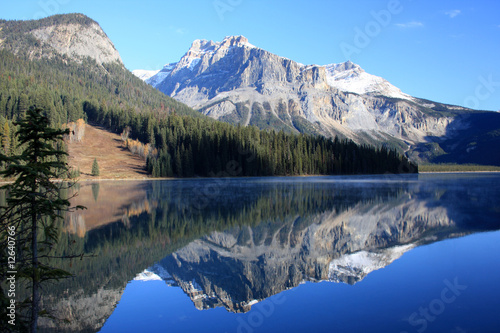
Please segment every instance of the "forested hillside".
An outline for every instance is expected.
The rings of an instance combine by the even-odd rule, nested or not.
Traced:
[[[99,106],[101,112],[105,114],[111,111],[131,110],[138,113],[147,112],[164,113],[173,112],[198,116],[197,112],[150,87],[134,76],[119,64],[107,64],[99,65],[89,58],[81,64],[74,63],[63,58],[32,60],[14,55],[6,50],[0,50],[0,115],[9,120],[21,118],[29,106],[35,105],[44,109],[49,117],[52,125],[56,125],[76,120],[85,116],[83,108],[85,102]]]
[[[359,174],[402,173],[417,172],[417,166],[393,150],[357,145],[349,140],[333,140],[320,136],[286,134],[285,132],[262,131],[253,126],[247,127],[235,126],[205,118],[196,118],[187,116],[171,115],[160,118],[145,114],[139,117],[126,111],[118,113],[109,113],[104,117],[97,107],[87,104],[83,107],[91,121],[103,124],[118,132],[124,128],[142,141],[156,147],[157,154],[147,156],[147,169],[153,176],[168,177],[184,177],[203,176],[208,177],[293,175],[330,174]]]
[[[147,156],[147,167],[152,176],[172,176],[181,177],[204,176],[237,176],[327,174],[384,173],[416,172],[417,167],[394,151],[383,148],[361,147],[347,140],[342,141],[307,135],[294,135],[271,131],[260,131],[254,127],[237,127],[210,119],[156,90],[137,78],[118,61],[106,63],[98,63],[90,57],[73,59],[67,55],[58,54],[55,50],[48,56],[49,48],[30,33],[32,27],[50,24],[89,24],[79,14],[63,18],[57,17],[45,19],[40,22],[1,22],[0,37],[3,41],[0,51],[0,125],[2,129],[2,151],[7,155],[12,153],[16,143],[14,121],[23,118],[26,111],[30,106],[36,106],[44,109],[52,125],[57,127],[80,118],[103,126],[117,133],[127,132],[128,136],[156,148],[156,154]],[[38,56],[34,50],[44,49]]]

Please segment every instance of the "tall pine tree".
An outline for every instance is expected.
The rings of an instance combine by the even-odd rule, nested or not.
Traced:
[[[4,263],[1,264],[0,282],[4,282],[7,276],[7,271],[17,271],[16,280],[27,283],[31,293],[31,298],[20,303],[15,330],[36,332],[40,306],[40,293],[43,282],[50,280],[68,277],[69,273],[50,265],[51,250],[58,241],[58,224],[60,220],[60,212],[69,209],[69,201],[61,196],[61,189],[62,183],[54,182],[55,178],[68,177],[68,167],[61,157],[67,154],[55,148],[68,131],[50,128],[48,118],[42,114],[43,110],[32,108],[28,110],[26,119],[16,123],[19,127],[17,134],[19,138],[19,146],[25,149],[22,154],[10,157],[0,154],[0,158],[7,161],[8,165],[5,171],[0,172],[1,176],[8,178],[15,178],[14,183],[4,186],[8,193],[7,206],[1,210],[0,221],[0,234],[1,248],[6,249],[10,240],[17,260],[8,266]],[[6,296],[2,294],[3,301]],[[3,261],[4,257],[0,256]]]

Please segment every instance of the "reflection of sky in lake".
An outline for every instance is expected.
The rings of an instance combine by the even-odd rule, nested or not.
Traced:
[[[253,305],[247,313],[232,313],[221,307],[199,310],[181,288],[168,286],[164,281],[130,281],[114,312],[102,328],[102,332],[296,332],[497,332],[500,322],[498,300],[500,296],[500,231],[494,231],[466,235],[471,232],[499,228],[499,176],[485,175],[421,175],[417,177],[322,177],[251,179],[246,181],[264,187],[269,184],[290,185],[313,183],[321,190],[325,186],[348,192],[338,198],[349,202],[352,198],[348,191],[357,189],[368,195],[378,192],[389,193],[392,187],[402,188],[409,193],[405,200],[420,198],[429,210],[443,206],[450,217],[465,224],[450,233],[454,238],[448,239],[446,227],[427,238],[419,246],[408,251],[387,266],[372,272],[353,285],[323,281],[318,283],[306,281],[294,288],[282,291]],[[387,210],[402,203],[397,199],[381,210]],[[231,182],[224,186],[241,186]],[[195,265],[185,269],[196,269]]]

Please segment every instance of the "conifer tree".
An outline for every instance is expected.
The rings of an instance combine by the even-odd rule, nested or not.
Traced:
[[[2,144],[4,152],[2,152],[6,155],[8,155],[10,150],[10,130],[9,125],[7,120],[6,120],[3,127],[2,140],[1,144]]]
[[[40,295],[42,283],[48,280],[59,279],[70,276],[68,272],[52,267],[49,262],[51,258],[51,250],[58,241],[58,225],[61,217],[59,212],[69,210],[69,201],[61,196],[61,183],[52,181],[56,178],[67,177],[68,167],[61,157],[67,154],[55,148],[68,131],[58,130],[49,127],[49,121],[41,109],[29,108],[26,119],[16,123],[19,127],[17,133],[19,144],[24,150],[22,154],[10,157],[0,154],[0,159],[7,161],[8,165],[5,171],[0,172],[1,176],[8,178],[15,178],[14,182],[3,187],[8,193],[7,206],[0,210],[0,245],[1,249],[7,249],[7,240],[16,239],[12,242],[16,258],[15,264],[2,262],[0,274],[0,283],[4,282],[7,276],[7,271],[17,271],[16,279],[26,283],[31,291],[31,298],[20,303],[15,330],[36,332],[40,306]],[[1,296],[5,301],[5,296],[2,291]],[[0,256],[3,262],[4,257]]]
[[[97,160],[97,158],[95,158],[92,166],[91,175],[94,176],[98,176],[100,175],[99,166]]]

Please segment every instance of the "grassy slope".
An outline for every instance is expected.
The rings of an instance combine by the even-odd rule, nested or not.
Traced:
[[[131,153],[123,145],[120,136],[105,130],[99,127],[95,127],[88,124],[86,126],[84,139],[78,143],[69,143],[68,146],[69,157],[68,161],[69,165],[75,169],[79,169],[81,174],[79,179],[121,179],[144,178],[148,176],[145,167],[145,160],[138,156]],[[91,176],[92,164],[96,157],[99,165],[100,176],[96,177]]]

